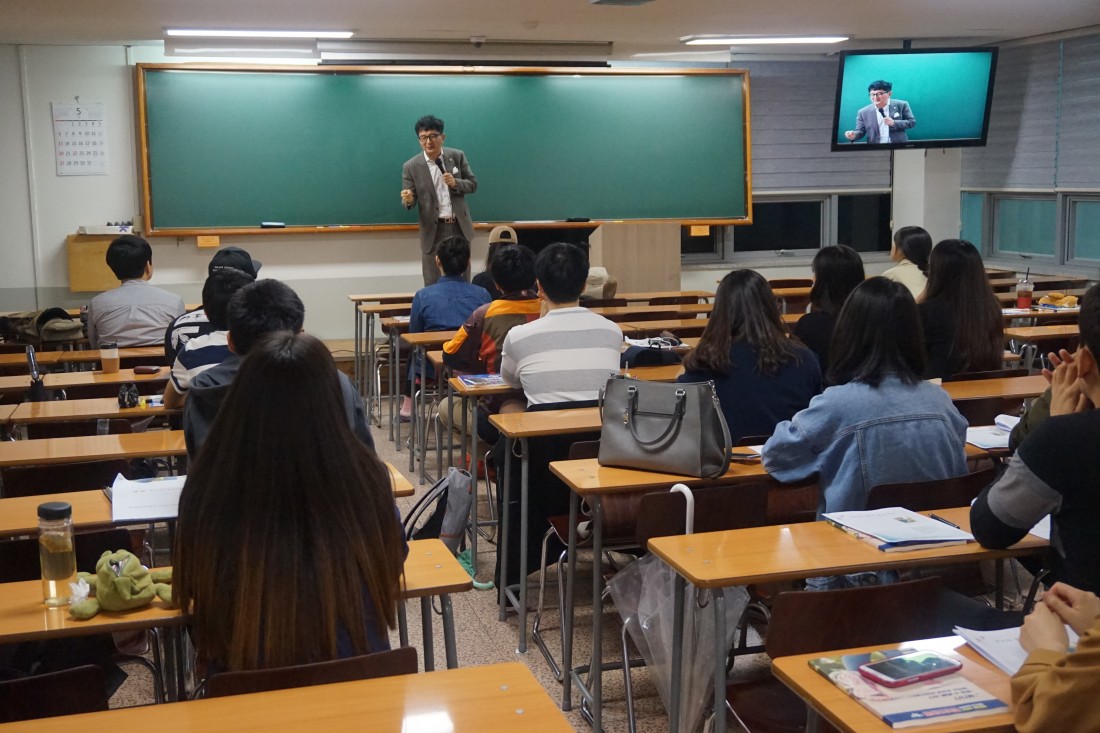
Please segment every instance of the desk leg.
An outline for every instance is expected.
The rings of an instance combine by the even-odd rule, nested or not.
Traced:
[[[399,638],[399,647],[405,647],[409,646],[407,613],[405,604],[407,602],[403,599],[398,606]]]
[[[400,381],[397,375],[397,370],[400,363],[397,352],[398,340],[395,335],[396,331],[392,329],[387,335],[390,347],[388,357],[388,374],[389,392],[388,396],[389,408],[389,437],[391,441],[395,441],[395,421],[398,416],[395,407],[395,392]],[[396,450],[400,450],[399,443]]]
[[[475,578],[478,570],[478,535],[479,531],[478,518],[478,479],[476,465],[474,463],[471,472],[471,488],[473,499],[470,510],[471,546],[471,565],[474,570]],[[471,401],[468,395],[462,394],[461,434],[460,451],[467,451],[467,446],[469,408]],[[476,424],[473,439],[469,448],[469,455],[473,456],[476,450],[477,445]],[[448,426],[453,414],[453,408],[448,416]],[[453,391],[449,388],[449,394],[453,397]],[[454,465],[453,460],[449,460],[449,465]]]
[[[994,561],[995,573],[995,609],[1002,612],[1004,605],[1004,559],[998,559]]]
[[[440,596],[442,611],[444,638],[445,643],[446,665],[448,669],[454,669],[458,667],[456,643],[452,602],[450,594],[444,594]]]
[[[725,710],[726,672],[725,674],[726,635],[725,600],[722,589],[714,589],[712,593],[711,602],[714,612],[715,629],[714,638],[714,703],[715,719],[712,733],[726,733],[727,725]]]
[[[521,452],[521,479],[520,516],[519,591],[518,613],[519,617],[518,628],[519,632],[518,653],[527,653],[527,602],[528,580],[527,576],[528,534],[529,458],[528,441],[525,437],[520,439]],[[596,731],[600,730],[597,724]]]
[[[603,670],[602,659],[602,587],[603,581],[601,569],[602,559],[602,503],[600,495],[596,494],[590,498],[592,538],[593,568],[592,590],[593,594],[593,613],[591,638],[593,646],[589,671],[589,685],[592,701],[592,728],[595,733],[602,733],[602,674]]]
[[[570,496],[568,550],[568,561],[564,607],[564,616],[562,620],[563,648],[563,655],[561,668],[563,672],[563,692],[561,710],[571,711],[573,630],[574,622],[574,585],[577,545],[577,521],[579,510],[579,495],[571,491]]]
[[[671,663],[671,674],[669,703],[670,733],[679,733],[683,665],[684,604],[686,580],[677,573],[674,582],[673,632],[672,637],[673,643]]]
[[[416,389],[415,380],[412,385],[413,399],[412,418],[410,422],[409,451],[409,473],[413,474],[416,468],[415,463],[420,441],[420,428],[421,406],[423,402],[426,385],[426,365],[424,356],[425,352],[419,347],[413,349],[412,359],[414,366],[414,373],[419,375],[420,383],[420,390]],[[419,477],[419,484],[424,485],[424,477],[422,472]],[[421,468],[424,460],[421,456]]]
[[[359,303],[352,300],[354,316],[353,349],[353,382],[361,395],[364,395],[363,386],[361,382],[362,373],[361,368],[362,346],[361,340],[362,336],[361,328],[362,314],[359,310]]]
[[[421,598],[422,629],[424,658],[424,668],[425,672],[434,671],[434,642],[432,624],[432,615],[433,613],[430,595]]]
[[[510,477],[514,439],[506,437],[505,448],[504,475],[501,485],[502,501],[503,510],[500,517],[500,530],[497,549],[500,572],[499,595],[499,608],[498,619],[501,623],[505,621],[508,598],[507,580],[508,562],[508,539],[511,528],[509,520],[510,508],[511,484]]]
[[[376,346],[374,328],[374,315],[370,314],[366,320],[366,333],[367,347],[362,366],[361,377],[365,383],[365,392],[368,396],[368,419],[381,426],[381,413],[380,394],[375,394],[375,383],[373,371],[376,363]],[[379,392],[382,385],[378,384]],[[379,404],[375,404],[377,398]]]

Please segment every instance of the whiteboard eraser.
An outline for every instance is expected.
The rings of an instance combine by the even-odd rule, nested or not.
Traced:
[[[285,228],[286,224],[284,222],[266,221],[261,223],[261,228]]]

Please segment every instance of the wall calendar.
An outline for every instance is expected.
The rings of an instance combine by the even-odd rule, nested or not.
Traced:
[[[64,176],[108,175],[108,157],[106,141],[106,123],[104,117],[104,102],[80,103],[79,98],[76,103],[52,103],[52,111],[55,149],[56,175]]]

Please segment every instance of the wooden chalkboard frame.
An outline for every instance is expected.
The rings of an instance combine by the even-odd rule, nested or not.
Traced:
[[[426,75],[451,74],[509,76],[516,75],[539,76],[559,75],[656,76],[737,76],[741,77],[743,139],[745,216],[701,219],[635,218],[625,220],[635,222],[660,222],[677,221],[685,225],[743,225],[752,223],[751,147],[749,71],[742,69],[622,68],[502,67],[462,66],[290,66],[193,63],[187,64],[151,63],[135,65],[135,77],[141,194],[141,203],[146,233],[155,236],[170,236],[304,234],[341,234],[348,233],[415,230],[416,224],[382,224],[335,226],[289,226],[281,228],[240,227],[157,227],[151,182],[146,83],[146,72],[166,70],[255,73],[324,74]],[[594,219],[583,222],[552,221],[520,224],[521,227],[590,227],[618,219]],[[477,229],[487,229],[504,222],[484,221],[474,223]]]

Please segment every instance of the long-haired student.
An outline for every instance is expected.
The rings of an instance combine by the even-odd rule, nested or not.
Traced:
[[[1003,361],[1004,348],[1002,315],[1000,305],[988,281],[980,255],[974,245],[964,240],[948,239],[937,244],[930,255],[928,284],[919,307],[928,359],[924,374],[926,378],[946,378],[962,372],[975,372],[999,369]]]
[[[788,419],[805,406],[821,390],[821,370],[812,352],[786,335],[774,297],[766,280],[757,272],[745,269],[732,271],[724,277],[717,289],[713,311],[698,344],[684,359],[685,372],[678,378],[679,382],[714,381],[719,401],[733,440],[737,441],[743,437],[770,434],[778,422]]]
[[[820,474],[821,498],[818,512],[864,510],[869,490],[877,484],[942,479],[967,473],[964,447],[967,424],[943,389],[920,378],[925,364],[916,305],[905,286],[878,276],[866,280],[852,292],[840,314],[833,339],[828,380],[832,385],[791,420],[779,424],[763,448],[763,463],[768,473],[781,482],[796,482],[816,473]]]
[[[407,550],[398,523],[387,468],[348,428],[335,366],[327,348],[313,336],[280,331],[252,346],[196,460],[181,495],[174,551],[174,591],[176,601],[192,615],[191,629],[200,661],[213,671],[259,669],[324,661],[388,649],[387,629],[395,625],[402,567]]]

